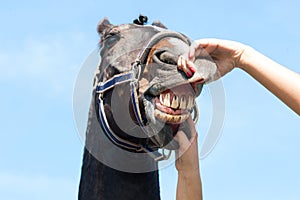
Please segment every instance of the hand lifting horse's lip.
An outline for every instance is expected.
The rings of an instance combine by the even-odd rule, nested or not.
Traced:
[[[189,116],[190,112],[193,108],[195,103],[195,96],[191,89],[190,90],[190,86],[185,85],[181,85],[176,87],[172,89],[167,90],[163,92],[158,96],[157,96],[152,99],[152,103],[155,105],[154,116],[158,119],[164,122],[172,124],[180,124],[184,122]]]

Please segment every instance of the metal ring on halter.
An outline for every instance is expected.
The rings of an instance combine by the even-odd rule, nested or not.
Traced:
[[[132,80],[136,82],[138,82],[141,74],[141,64],[139,60],[135,60],[135,61],[132,65],[132,70],[133,76]]]

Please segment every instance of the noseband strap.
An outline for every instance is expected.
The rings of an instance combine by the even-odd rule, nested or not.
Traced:
[[[117,85],[123,84],[128,82],[130,85],[131,97],[134,113],[139,125],[145,134],[149,132],[143,122],[139,107],[138,96],[137,92],[138,90],[138,83],[142,69],[142,65],[146,63],[148,55],[152,47],[161,40],[168,37],[176,38],[182,40],[190,46],[191,42],[186,37],[179,33],[170,31],[165,31],[157,33],[153,36],[139,53],[136,58],[132,65],[131,71],[114,76],[110,79],[104,82],[99,82],[96,88],[96,91],[99,95],[98,99],[99,109],[99,116],[105,133],[108,138],[115,144],[120,147],[131,151],[147,153],[157,161],[168,159],[169,155],[162,154],[158,152],[158,148],[152,148],[138,144],[125,140],[121,138],[111,129],[107,120],[106,115],[104,109],[103,96],[105,91],[111,89]]]

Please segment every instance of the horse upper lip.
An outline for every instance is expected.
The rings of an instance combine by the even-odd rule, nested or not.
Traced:
[[[156,79],[155,83],[151,84],[151,86],[145,91],[144,95],[158,96],[162,93],[163,93],[168,90],[172,90],[172,88],[178,87],[178,86],[187,84],[191,85],[190,84],[187,79],[177,80],[180,79],[180,76],[176,75],[178,76],[173,76],[173,79],[168,80],[165,82],[157,81]],[[169,83],[165,83],[169,81],[171,82]]]

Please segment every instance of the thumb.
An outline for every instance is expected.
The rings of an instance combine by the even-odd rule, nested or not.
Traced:
[[[179,144],[179,150],[180,152],[184,152],[191,144],[191,143],[184,132],[181,130],[179,130],[175,136],[174,138]]]

